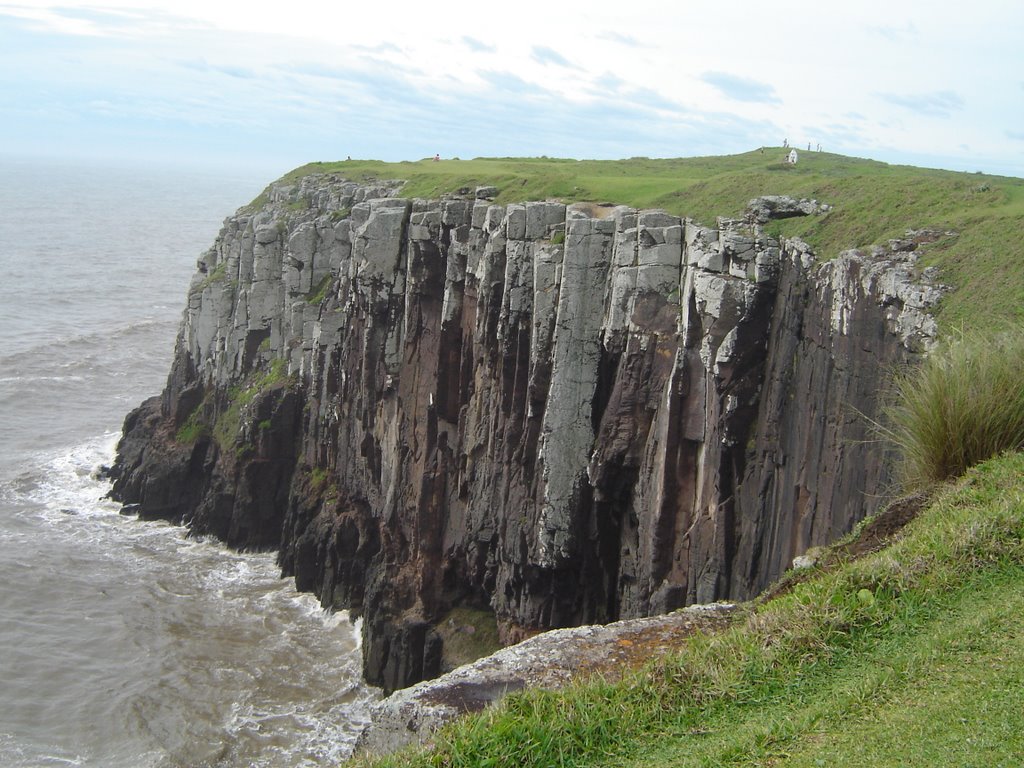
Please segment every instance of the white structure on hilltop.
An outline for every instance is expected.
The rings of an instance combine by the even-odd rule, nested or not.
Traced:
[[[798,154],[795,149],[791,149],[786,158],[786,162],[790,164],[796,164],[798,159]]]

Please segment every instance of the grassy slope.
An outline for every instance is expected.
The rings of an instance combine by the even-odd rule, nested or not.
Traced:
[[[387,163],[366,160],[308,164],[286,175],[286,179],[314,172],[339,172],[352,179],[401,178],[409,181],[402,194],[427,198],[483,184],[498,186],[500,203],[544,199],[659,207],[712,225],[717,216],[739,216],[750,199],[764,193],[813,198],[836,206],[827,216],[783,221],[770,226],[783,235],[804,237],[826,259],[850,247],[864,248],[903,235],[908,228],[952,230],[960,234],[929,247],[922,263],[940,267],[944,281],[960,289],[944,303],[940,317],[947,326],[990,327],[994,324],[1024,320],[1024,179],[923,169],[823,153],[802,152],[797,166],[781,164],[782,148],[767,148],[763,154],[757,151],[732,156],[654,160],[644,158],[616,161],[505,158]]]
[[[1024,731],[1018,726],[1024,706],[1024,631],[1019,620],[1024,603],[1024,454],[1010,454],[971,470],[962,482],[944,490],[892,546],[796,585],[792,591],[761,606],[734,629],[710,638],[694,638],[673,657],[612,685],[596,681],[578,685],[560,694],[530,692],[513,696],[499,709],[460,722],[439,736],[436,752],[387,758],[378,765],[493,766],[774,766],[1017,765],[1024,754]]]

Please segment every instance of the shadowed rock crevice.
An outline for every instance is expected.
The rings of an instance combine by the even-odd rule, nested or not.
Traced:
[[[551,628],[658,614],[694,602],[750,597],[783,572],[795,555],[840,536],[877,507],[889,480],[885,453],[866,441],[889,367],[914,361],[935,337],[928,311],[940,292],[917,278],[914,254],[896,249],[866,255],[851,251],[823,264],[800,241],[776,242],[754,224],[721,220],[714,229],[664,213],[618,207],[602,220],[553,202],[496,206],[482,200],[402,200],[392,185],[362,186],[331,176],[309,176],[294,185],[273,185],[264,208],[230,217],[193,280],[166,390],[128,416],[114,471],[114,496],[142,515],[176,520],[242,548],[276,549],[282,569],[329,607],[361,616],[366,679],[392,690],[439,673],[445,648],[436,624],[455,607],[486,611],[506,644]]]

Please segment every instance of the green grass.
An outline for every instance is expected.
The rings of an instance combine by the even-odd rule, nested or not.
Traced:
[[[222,282],[226,280],[226,262],[222,261],[214,269],[209,272],[205,278],[201,281],[192,289],[191,293],[200,293],[210,286],[216,283]]]
[[[699,739],[692,733],[666,734],[658,743],[640,749],[623,763],[635,766],[769,765],[786,766],[1000,765],[1011,765],[1024,751],[1024,736],[1018,726],[1017,715],[1024,707],[1024,636],[1015,617],[1024,609],[1024,571],[1018,566],[997,569],[973,580],[932,607],[931,617],[920,606],[921,618],[911,629],[902,627],[829,669],[804,675],[783,692],[762,702],[733,706],[701,722]]]
[[[228,390],[227,405],[218,415],[213,425],[211,432],[222,452],[227,452],[233,448],[238,452],[246,450],[247,446],[236,445],[239,434],[244,409],[259,395],[276,385],[283,384],[288,378],[286,360],[275,358],[265,370],[252,373],[241,382]]]
[[[880,427],[881,436],[895,443],[901,454],[901,480],[906,490],[916,491],[961,474],[969,467],[1005,451],[1024,448],[1024,331],[1014,329],[991,335],[968,334],[951,337],[919,367],[896,375],[894,402],[887,412],[886,425]]]
[[[310,471],[310,477],[309,484],[314,493],[321,493],[326,489],[330,482],[330,473],[325,467],[313,467]]]
[[[176,433],[175,438],[178,443],[188,445],[192,445],[201,438],[210,434],[210,428],[203,420],[203,407],[200,406],[193,410],[185,422],[181,425]]]
[[[711,766],[1012,765],[1024,754],[1024,730],[1018,727],[1024,699],[1024,633],[1018,620],[1024,607],[1024,455],[1017,453],[991,460],[969,471],[964,481],[944,489],[896,543],[872,555],[837,565],[752,610],[739,626],[713,636],[695,636],[671,656],[617,682],[583,681],[557,693],[530,691],[513,695],[496,709],[460,720],[437,735],[434,752],[409,752],[370,763],[379,766]]]
[[[781,147],[728,156],[672,159],[635,158],[616,161],[582,161],[547,158],[498,158],[390,163],[366,161],[312,163],[288,173],[282,180],[295,181],[308,173],[337,173],[351,180],[407,179],[401,194],[411,197],[433,197],[485,184],[499,188],[498,204],[549,199],[662,208],[713,225],[717,216],[739,217],[750,198],[765,194],[785,194],[816,199],[836,206],[828,215],[781,221],[772,226],[780,235],[804,237],[823,258],[831,258],[847,248],[864,248],[903,236],[907,229],[934,229],[959,233],[923,249],[923,264],[940,268],[943,280],[959,289],[943,302],[939,317],[947,328],[959,326],[980,327],[1009,320],[1024,321],[1024,184],[1023,179],[915,168],[827,153],[801,152],[797,166],[781,164]]]
[[[307,302],[314,305],[319,305],[325,299],[333,279],[332,275],[328,273],[312,288],[306,298]]]

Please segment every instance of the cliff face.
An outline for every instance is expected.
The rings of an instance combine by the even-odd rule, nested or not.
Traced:
[[[263,209],[230,218],[194,277],[166,390],[129,415],[114,471],[114,495],[145,515],[179,520],[239,547],[277,548],[283,570],[328,605],[363,615],[364,669],[368,681],[393,689],[439,673],[445,655],[438,624],[454,606],[492,612],[505,643],[542,629],[650,615],[695,602],[751,596],[783,571],[797,553],[835,538],[876,508],[888,481],[886,456],[868,434],[889,367],[912,361],[933,340],[934,324],[924,312],[939,292],[916,280],[912,255],[892,250],[866,256],[852,251],[821,265],[800,241],[780,244],[749,225],[722,221],[715,230],[659,212],[621,208],[584,211],[549,202],[500,207],[476,200],[423,201],[392,198],[393,186],[366,187],[315,175],[294,186],[276,186]]]

